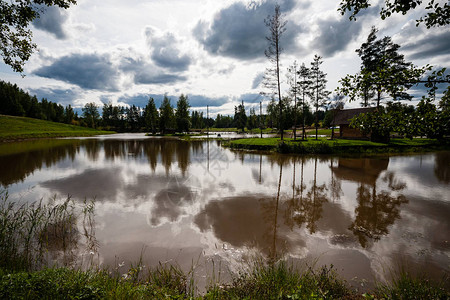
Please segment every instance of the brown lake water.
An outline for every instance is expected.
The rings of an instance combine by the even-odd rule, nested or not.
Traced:
[[[370,288],[375,280],[385,280],[400,267],[438,279],[450,272],[450,152],[364,158],[350,157],[281,155],[232,151],[221,146],[219,141],[185,141],[163,138],[150,138],[137,134],[124,134],[98,138],[45,140],[0,145],[0,186],[8,191],[10,201],[34,201],[54,197],[64,199],[68,196],[81,205],[84,199],[95,199],[95,236],[98,242],[98,253],[84,253],[80,244],[79,256],[94,255],[100,265],[124,270],[141,257],[146,265],[155,265],[159,262],[176,264],[187,270],[195,266],[198,278],[211,277],[211,273],[221,271],[237,270],[252,257],[285,258],[297,265],[334,265],[337,271],[353,285],[363,289]]]

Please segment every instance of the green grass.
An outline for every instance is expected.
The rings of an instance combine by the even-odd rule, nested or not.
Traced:
[[[65,137],[88,136],[92,136],[102,134],[111,134],[111,131],[102,131],[78,126],[47,121],[29,118],[0,115],[0,141],[6,141],[41,138]]]
[[[331,136],[332,130],[330,129],[318,129],[318,135],[322,135]],[[309,130],[307,131],[307,135],[315,135],[315,129],[311,130]],[[335,130],[335,134],[339,132],[339,130]],[[301,130],[300,131],[301,133]]]
[[[196,287],[191,285],[187,275],[182,272],[179,268],[165,265],[161,265],[153,269],[146,270],[131,268],[125,276],[117,272],[99,269],[92,269],[87,271],[65,268],[48,268],[33,272],[10,272],[0,269],[0,299],[7,299],[387,299],[449,299],[450,293],[444,286],[444,281],[438,283],[422,278],[417,278],[405,275],[394,279],[392,283],[379,285],[375,289],[363,294],[357,292],[347,285],[345,281],[339,278],[332,266],[315,269],[310,268],[305,271],[300,271],[285,261],[280,261],[273,264],[261,263],[255,264],[250,268],[231,275],[232,279],[230,283],[216,283],[209,286],[205,293],[194,292]]]
[[[417,277],[413,276],[406,271],[402,271],[398,274],[397,274],[391,282],[378,285],[371,298],[372,299],[450,299],[450,292],[445,287],[446,279],[445,278],[440,282],[430,282],[425,276]]]
[[[304,141],[300,139],[294,140],[290,138],[285,138],[282,142],[280,138],[249,138],[230,141],[224,145],[234,149],[263,150],[276,151],[282,153],[317,154],[335,154],[358,153],[374,154],[379,153],[391,153],[418,152],[432,150],[449,149],[449,142],[440,142],[434,139],[392,139],[388,144],[372,142],[365,140],[359,140],[337,139],[332,140],[325,138],[317,138],[319,139],[310,138]]]
[[[343,280],[339,279],[332,266],[328,268],[325,266],[317,270],[311,268],[302,272],[290,265],[285,261],[280,261],[274,264],[270,264],[258,261],[248,269],[232,276],[232,283],[219,288],[218,286],[211,287],[204,298],[207,299],[325,299],[356,298],[357,294],[353,292]]]

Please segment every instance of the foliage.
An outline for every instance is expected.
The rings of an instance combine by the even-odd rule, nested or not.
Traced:
[[[144,111],[144,116],[146,129],[151,131],[153,135],[157,133],[156,132],[158,127],[158,121],[159,115],[153,98],[150,97],[148,103],[145,108]]]
[[[327,84],[326,76],[327,74],[320,70],[320,66],[323,62],[321,57],[316,54],[314,57],[313,62],[311,62],[310,76],[312,101],[315,108],[315,116],[316,138],[317,141],[317,130],[319,126],[318,119],[318,113],[319,107],[323,107],[325,104],[330,92],[326,90],[326,82]]]
[[[181,94],[177,103],[176,113],[175,114],[177,131],[180,132],[188,132],[190,128],[189,111],[190,106],[188,101],[188,97]]]
[[[308,124],[306,120],[307,120],[307,108],[309,112],[309,108],[305,98],[312,98],[312,87],[311,74],[311,70],[306,67],[303,62],[298,71],[299,80],[298,83],[298,91],[301,96],[302,114],[302,139],[306,139],[305,125]]]
[[[392,139],[387,143],[382,143],[363,140],[350,140],[344,139],[332,140],[324,138],[315,139],[311,139],[304,141],[294,141],[290,139],[285,139],[282,141],[278,138],[249,138],[230,141],[226,146],[235,149],[262,150],[269,150],[284,153],[315,154],[349,154],[353,153],[378,154],[395,153],[425,151],[434,151],[438,149],[448,149],[450,144],[439,142],[435,139]]]
[[[247,129],[250,130],[254,129],[259,127],[258,118],[255,111],[255,108],[250,108],[250,114],[248,118],[247,119]]]
[[[359,128],[364,134],[371,135],[371,140],[384,142],[388,141],[391,132],[411,139],[416,136],[425,136],[429,138],[435,138],[442,139],[450,133],[449,124],[448,96],[449,88],[440,101],[438,107],[434,103],[434,88],[430,88],[428,97],[423,96],[416,107],[396,102],[388,102],[386,107],[380,107],[375,111],[360,115],[353,118],[350,125],[355,128]]]
[[[217,114],[214,126],[216,128],[229,128],[233,127],[233,118],[229,116],[225,116],[220,114]]]
[[[401,271],[390,283],[378,285],[375,291],[375,296],[379,299],[450,299],[450,292],[444,288],[445,282],[431,282],[423,276],[421,277],[415,277],[405,271]]]
[[[32,32],[28,27],[32,21],[40,17],[40,10],[44,6],[57,6],[66,9],[72,4],[76,4],[76,0],[22,0],[8,1],[2,0],[0,3],[0,26],[1,30],[0,47],[1,54],[4,62],[8,65],[16,72],[23,72],[23,67],[25,63],[30,57],[37,46],[32,41]]]
[[[193,111],[191,115],[191,124],[193,128],[199,129],[206,128],[206,118],[203,117],[203,112]]]
[[[53,206],[45,205],[41,202],[30,204],[25,203],[21,205],[14,202],[8,201],[8,194],[4,191],[0,193],[0,229],[0,268],[13,271],[20,270],[34,270],[40,268],[44,262],[44,254],[53,246],[60,242],[63,248],[73,242],[77,235],[74,209],[73,204],[69,197],[65,202]]]
[[[312,299],[328,299],[348,297],[352,297],[353,293],[347,286],[345,282],[338,278],[332,266],[330,268],[324,267],[318,270],[314,270],[311,268],[304,272],[296,271],[293,266],[287,264],[284,260],[274,264],[268,264],[261,261],[256,261],[250,266],[248,271],[243,270],[232,278],[232,283],[222,288],[211,289],[205,297],[207,299]]]
[[[161,267],[159,269],[149,271],[147,277],[147,281],[138,282],[133,280],[129,277],[125,279],[119,275],[115,276],[110,275],[106,270],[92,270],[84,271],[61,268],[44,269],[40,271],[31,273],[23,272],[1,275],[0,288],[0,298],[5,299],[120,299],[190,299],[189,295],[186,291],[186,281],[183,274],[175,268]],[[130,274],[136,269],[130,269]]]
[[[160,110],[159,127],[162,134],[165,134],[168,129],[174,129],[174,113],[173,108],[170,102],[170,99],[165,95],[163,100],[161,104]]]
[[[297,126],[298,112],[297,95],[301,95],[302,89],[301,90],[302,87],[297,79],[298,73],[299,73],[298,66],[296,61],[294,61],[293,65],[289,67],[288,68],[287,78],[289,86],[289,92],[290,96],[294,99],[293,114],[293,127],[294,139],[296,139],[296,134],[297,136],[296,130]]]
[[[0,80],[0,114],[3,114],[15,116],[21,116],[46,120],[56,122],[71,124],[75,117],[72,107],[70,105],[65,108],[61,105],[50,101],[44,98],[40,103],[36,97],[37,96],[31,96],[18,87],[16,84],[10,84]]]
[[[376,38],[378,30],[373,26],[366,42],[362,44],[360,48],[356,50],[362,61],[360,72],[354,75],[348,75],[340,80],[341,86],[338,90],[340,94],[348,95],[352,101],[359,97],[363,100],[362,105],[369,106],[369,101],[375,96],[376,104],[379,108],[383,93],[387,93],[393,100],[409,100],[413,97],[407,93],[407,90],[419,81],[421,76],[431,67],[418,68],[411,63],[404,60],[404,55],[398,53],[400,46],[393,43],[391,38],[387,36],[381,39]]]
[[[141,110],[140,108],[135,106],[136,105],[131,105],[131,106],[125,109],[126,119],[126,123],[128,126],[128,130],[135,132],[135,131],[139,131],[143,125],[143,119],[141,114]]]
[[[97,127],[99,123],[100,115],[98,110],[98,106],[93,102],[89,103],[86,103],[84,107],[82,109],[84,121],[86,122],[87,126],[91,128],[95,128]]]
[[[244,105],[244,104],[243,100],[242,103],[236,107],[235,105],[235,109],[234,122],[237,128],[241,130],[243,132],[245,131],[245,127],[247,123],[247,118]]]
[[[427,28],[434,27],[450,25],[450,5],[447,3],[438,3],[434,0],[428,0],[426,8],[427,13],[416,21],[416,26],[423,22]],[[420,0],[385,0],[385,6],[380,10],[380,15],[383,20],[388,17],[389,17],[394,13],[401,13],[404,15],[410,10],[414,9],[424,1]],[[339,10],[343,16],[347,11],[352,13],[349,17],[350,20],[356,20],[356,15],[361,11],[371,6],[370,0],[341,0],[338,11]]]

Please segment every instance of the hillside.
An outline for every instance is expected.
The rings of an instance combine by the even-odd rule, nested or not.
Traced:
[[[111,134],[111,131],[101,131],[89,128],[82,127],[66,124],[47,121],[23,117],[19,117],[0,115],[0,142],[27,139],[42,138],[65,137],[87,136],[91,136],[103,134]]]

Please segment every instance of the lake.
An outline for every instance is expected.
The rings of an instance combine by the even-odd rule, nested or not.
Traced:
[[[237,270],[254,257],[262,257],[273,260],[284,258],[299,266],[332,265],[352,285],[363,290],[373,287],[373,282],[386,279],[400,267],[438,279],[450,271],[450,152],[444,152],[378,157],[301,156],[233,151],[222,147],[220,141],[182,141],[177,139],[147,137],[142,134],[120,134],[96,138],[40,140],[0,145],[0,185],[9,192],[9,200],[21,202],[46,201],[61,201],[70,196],[76,204],[82,204],[85,199],[95,201],[95,236],[98,249],[87,252],[82,241],[74,244],[77,263],[90,254],[101,266],[125,270],[141,258],[147,266],[171,262],[187,270],[194,268],[200,281],[218,271],[226,281],[228,270]]]

